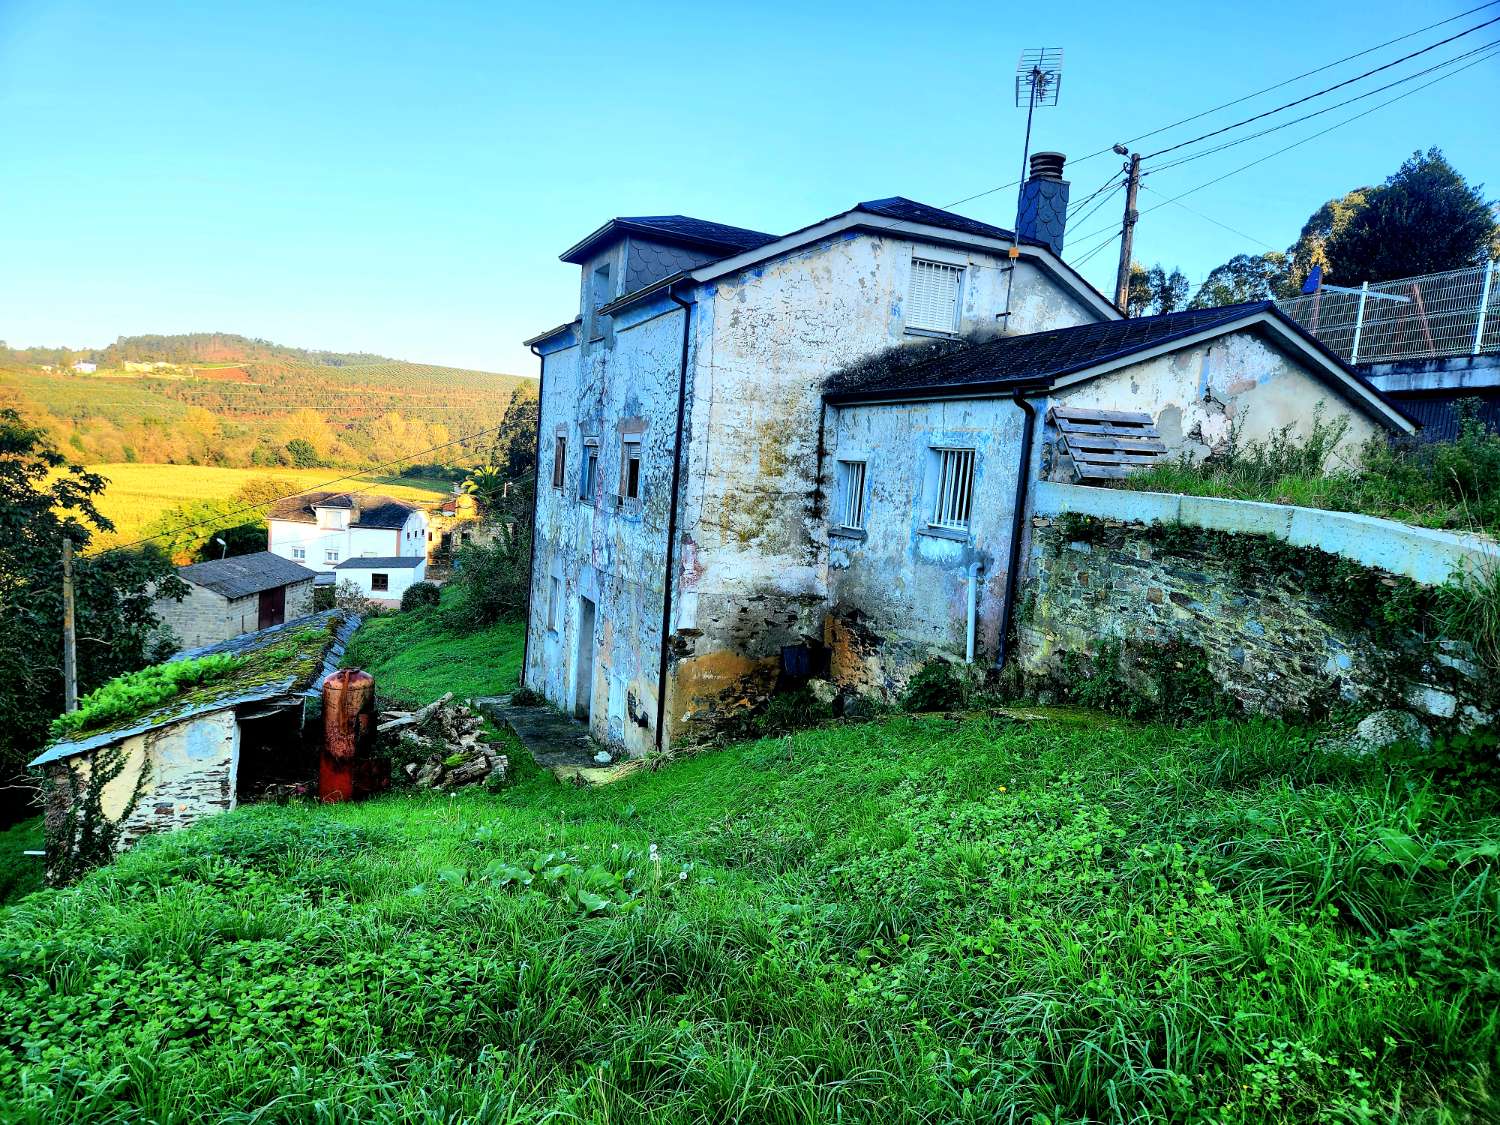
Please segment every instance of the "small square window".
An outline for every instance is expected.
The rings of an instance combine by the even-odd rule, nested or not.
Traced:
[[[580,483],[579,495],[581,500],[591,500],[596,496],[599,456],[597,441],[590,440],[585,442]]]
[[[839,471],[840,527],[851,530],[863,530],[865,525],[865,487],[866,465],[865,461],[839,461]]]
[[[563,489],[566,463],[566,436],[558,435],[555,440],[552,482],[553,487],[557,489]]]
[[[911,265],[911,273],[905,317],[907,327],[947,333],[956,332],[958,327],[959,294],[964,271],[962,267],[913,258]]]
[[[622,439],[621,498],[625,500],[638,500],[641,495],[642,451],[640,434],[627,434]]]
[[[561,601],[561,581],[557,576],[552,576],[549,581],[549,594],[547,608],[547,628],[552,631],[557,631],[559,627],[559,621]]]
[[[389,590],[389,576],[384,573],[372,573],[371,578],[371,590],[379,592]]]
[[[961,448],[940,448],[933,451],[938,457],[937,487],[933,512],[930,522],[932,526],[952,530],[968,530],[970,521],[975,463],[975,450]]]
[[[338,549],[328,549],[324,551],[324,557],[325,563],[338,563],[340,555]]]
[[[293,547],[291,550],[291,558],[294,560],[305,560],[307,557],[307,552],[305,547]]]

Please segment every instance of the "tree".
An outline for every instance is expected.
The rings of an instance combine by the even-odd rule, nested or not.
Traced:
[[[1188,293],[1188,281],[1178,268],[1167,274],[1159,263],[1147,269],[1139,263],[1132,263],[1127,294],[1127,316],[1132,317],[1170,313],[1185,306]]]
[[[489,464],[513,481],[530,476],[535,470],[536,445],[539,414],[539,400],[535,391],[518,388],[513,394],[498,427],[489,458]]]
[[[1487,261],[1500,228],[1479,184],[1471,186],[1435,147],[1424,154],[1415,152],[1385,184],[1370,191],[1365,204],[1327,243],[1328,270],[1333,279],[1345,286],[1462,268]]]
[[[86,546],[94,532],[113,531],[112,523],[98,512],[95,499],[106,489],[106,479],[72,464],[13,410],[0,410],[0,776],[15,776],[46,742],[48,722],[63,710],[61,558],[63,538],[71,538],[78,549]],[[187,589],[161,551],[112,551],[78,557],[75,563],[76,620],[79,693],[83,695],[115,676],[151,664],[166,656],[153,606],[156,596],[184,597]],[[15,817],[22,811],[14,797],[0,807],[0,817]]]
[[[1334,236],[1342,233],[1354,216],[1365,207],[1372,187],[1361,187],[1326,202],[1307,219],[1297,240],[1287,251],[1287,271],[1275,295],[1283,299],[1297,296],[1313,268],[1320,265],[1328,272],[1327,242]]]
[[[1274,251],[1259,255],[1237,255],[1210,273],[1187,307],[1193,309],[1199,309],[1274,298],[1285,280],[1287,255]]]
[[[318,467],[322,462],[316,449],[310,441],[304,438],[298,437],[290,440],[286,446],[286,452],[293,466],[300,468],[309,468]]]

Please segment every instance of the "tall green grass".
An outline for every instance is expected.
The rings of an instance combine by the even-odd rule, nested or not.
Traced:
[[[0,1096],[6,1121],[446,1122],[1493,1121],[1500,999],[1500,796],[1486,773],[1441,774],[1405,759],[1354,760],[1322,751],[1306,733],[1266,722],[1173,729],[1089,722],[899,717],[732,746],[600,789],[578,790],[538,775],[499,795],[395,796],[351,807],[244,809],[144,845],[72,889],[34,894],[0,921]]]
[[[451,690],[460,699],[512,693],[518,685],[524,637],[524,623],[511,619],[477,631],[456,631],[442,606],[425,606],[364,622],[345,653],[344,666],[361,668],[374,675],[380,695],[386,700],[415,705],[425,704]],[[451,593],[444,602],[452,603]]]

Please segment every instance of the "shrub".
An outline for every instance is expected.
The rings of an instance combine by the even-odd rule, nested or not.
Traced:
[[[427,606],[433,606],[439,604],[440,598],[440,589],[434,582],[422,581],[412,585],[404,592],[401,601],[401,610],[407,611]]]
[[[453,575],[448,584],[454,591],[443,608],[449,628],[473,630],[487,627],[505,619],[523,616],[526,606],[530,566],[530,537],[528,529],[518,528],[514,535],[501,536],[491,543],[466,545],[458,551]]]
[[[911,679],[901,697],[901,704],[904,710],[911,712],[938,711],[954,709],[962,706],[966,696],[965,686],[954,666],[948,661],[936,659],[924,664]]]
[[[75,711],[52,719],[50,730],[53,737],[62,737],[105,725],[122,718],[145,713],[170,700],[187,688],[219,680],[243,667],[246,658],[223,654],[214,654],[195,659],[153,666],[115,678],[86,696]]]

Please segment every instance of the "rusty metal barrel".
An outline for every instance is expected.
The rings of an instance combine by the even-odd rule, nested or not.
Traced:
[[[389,762],[374,758],[375,712],[375,680],[366,672],[345,668],[330,675],[323,685],[322,696],[324,736],[319,775],[319,799],[326,803],[355,799],[389,787]]]

